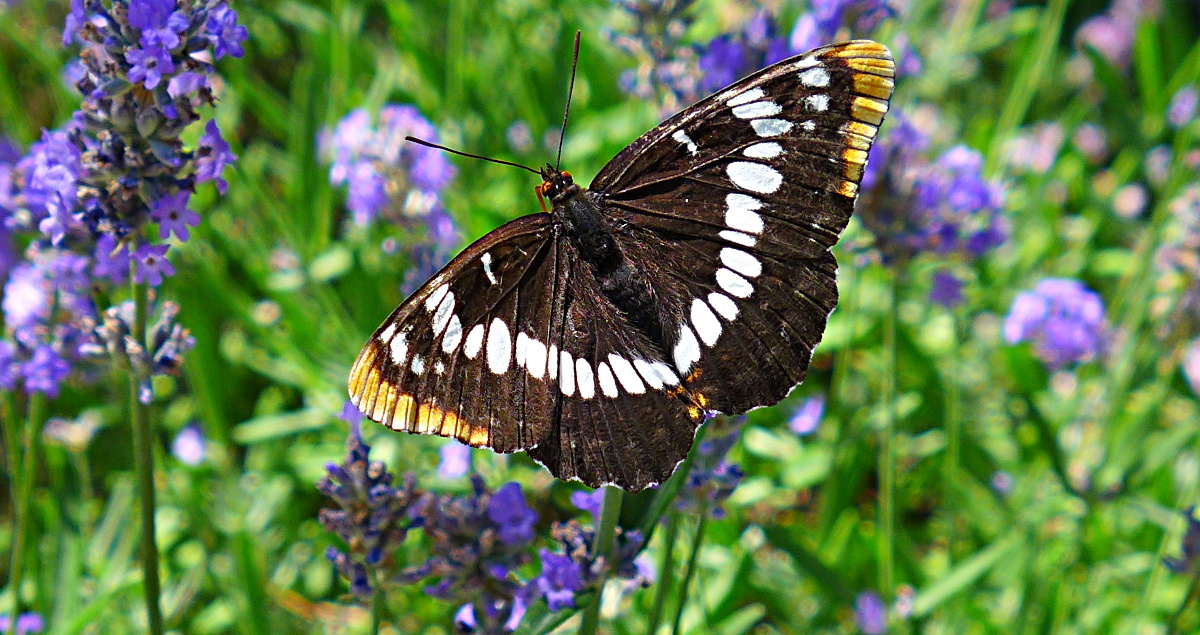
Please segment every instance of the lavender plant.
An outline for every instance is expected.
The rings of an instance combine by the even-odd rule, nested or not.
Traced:
[[[158,286],[175,271],[166,256],[171,244],[153,241],[149,226],[157,224],[159,240],[186,241],[201,218],[187,204],[197,185],[212,180],[223,193],[222,169],[235,159],[213,120],[209,121],[195,149],[185,146],[183,132],[201,119],[200,108],[215,104],[208,78],[215,70],[211,61],[227,55],[241,56],[247,29],[237,25],[237,14],[222,0],[179,5],[171,0],[91,1],[72,3],[63,34],[63,46],[81,43],[81,73],[75,84],[84,97],[79,109],[63,129],[45,132],[27,155],[5,169],[1,179],[5,240],[25,245],[23,260],[5,265],[8,272],[3,304],[7,337],[0,346],[3,388],[54,397],[72,372],[83,374],[84,363],[102,362],[127,369],[131,376],[136,445],[142,479],[143,557],[150,632],[162,633],[153,520],[154,504],[149,426],[145,406],[153,399],[151,376],[177,372],[183,356],[195,341],[176,321],[177,307],[163,302],[147,332],[148,286]],[[101,311],[94,298],[117,293],[129,281],[132,299]],[[14,549],[14,589],[19,588],[22,548]],[[36,417],[29,417],[28,428],[40,425]]]

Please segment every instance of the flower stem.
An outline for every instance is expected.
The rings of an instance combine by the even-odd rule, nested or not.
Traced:
[[[646,631],[649,635],[653,635],[657,632],[661,622],[668,594],[673,581],[674,565],[674,548],[678,535],[680,520],[680,513],[673,508],[669,513],[668,522],[664,539],[663,553],[658,572],[658,582],[648,627]]]
[[[36,445],[46,406],[46,398],[43,393],[35,392],[30,396],[27,418],[19,453],[15,439],[17,435],[15,417],[6,416],[6,439],[10,442],[9,463],[13,485],[14,517],[14,529],[9,583],[13,593],[11,613],[14,617],[21,613],[20,591],[23,580],[26,543],[31,523],[29,505],[36,468]],[[16,476],[19,462],[20,476]],[[6,409],[12,405],[6,402]]]
[[[894,445],[897,395],[896,380],[897,367],[896,354],[897,347],[898,293],[900,286],[899,273],[893,272],[887,314],[885,318],[885,359],[881,395],[883,403],[884,423],[879,433],[880,437],[878,464],[879,480],[879,504],[877,556],[879,563],[881,593],[889,594],[894,585],[894,535],[895,513],[895,449]]]
[[[603,558],[604,567],[592,602],[585,610],[578,635],[593,635],[597,632],[603,590],[612,569],[612,554],[617,523],[619,523],[623,497],[623,489],[609,485],[605,490],[600,520],[593,549],[593,558],[597,560]]]
[[[141,536],[140,553],[142,562],[149,631],[152,635],[162,635],[164,630],[160,604],[159,556],[155,538],[155,492],[153,451],[149,407],[142,402],[140,393],[142,378],[136,364],[131,364],[130,375],[130,399],[132,431],[136,467],[138,474],[141,517]],[[146,284],[135,282],[135,264],[131,262],[131,289],[135,306],[135,317],[131,335],[134,340],[144,347],[147,343],[146,330],[148,295]]]
[[[1175,635],[1181,632],[1179,627],[1181,620],[1191,606],[1193,606],[1200,596],[1200,566],[1193,564],[1190,568],[1191,580],[1185,597],[1176,612],[1173,613],[1168,623],[1168,627],[1167,631],[1168,635]]]
[[[682,616],[687,603],[689,587],[697,566],[698,557],[706,530],[709,512],[707,498],[702,498],[698,511],[699,519],[685,573],[679,591],[679,599],[673,621],[672,630],[673,635],[679,635]]]

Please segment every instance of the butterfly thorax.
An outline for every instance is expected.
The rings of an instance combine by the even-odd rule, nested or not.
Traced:
[[[651,341],[665,347],[661,322],[656,307],[654,293],[647,279],[629,259],[625,258],[612,228],[592,193],[576,184],[568,172],[554,170],[548,165],[542,171],[544,180],[541,190],[551,202],[553,216],[581,257],[591,268],[603,293],[635,323]]]

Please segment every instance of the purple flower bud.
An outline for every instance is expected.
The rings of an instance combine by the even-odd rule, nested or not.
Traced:
[[[190,466],[197,466],[204,460],[205,454],[204,438],[198,425],[192,424],[182,429],[173,440],[171,447],[172,454],[183,463]]]
[[[545,549],[541,549],[542,573],[535,581],[538,589],[545,599],[550,610],[555,611],[574,607],[574,594],[583,589],[582,572],[579,563],[568,556],[555,554]]]
[[[210,14],[207,24],[210,39],[214,46],[214,53],[216,60],[228,54],[240,58],[244,53],[241,43],[249,37],[246,27],[237,24],[237,13],[221,2]]]
[[[1200,95],[1195,85],[1187,85],[1177,91],[1172,98],[1168,106],[1167,117],[1169,123],[1176,128],[1181,128],[1193,121],[1196,115]]]
[[[856,598],[854,615],[856,623],[860,631],[866,635],[881,635],[887,631],[887,609],[879,595],[872,591],[861,592]]]
[[[791,431],[799,435],[807,435],[815,432],[824,414],[825,402],[824,396],[819,394],[805,400],[797,409],[789,421],[788,426]]]
[[[962,291],[964,283],[951,273],[944,271],[938,271],[933,275],[930,296],[930,300],[935,303],[947,308],[952,308],[960,304],[964,300]]]
[[[130,81],[134,83],[142,83],[147,90],[152,90],[157,87],[164,74],[170,74],[174,72],[175,66],[169,51],[159,42],[152,42],[145,48],[131,49],[125,53],[125,60],[132,65],[128,76]]]
[[[453,479],[458,478],[466,474],[470,468],[471,448],[464,444],[454,440],[449,440],[439,448],[440,461],[437,473],[440,478],[447,479]]]
[[[594,522],[599,522],[604,498],[605,494],[603,489],[597,489],[590,492],[584,491],[578,491],[572,492],[570,499],[572,504],[576,507],[591,514],[593,518]]]
[[[225,194],[228,184],[221,176],[225,167],[236,161],[237,156],[231,152],[229,144],[222,137],[215,120],[209,120],[205,126],[205,131],[199,140],[200,150],[199,156],[196,161],[196,174],[198,182],[215,181],[220,194]]]
[[[64,380],[71,370],[70,364],[64,359],[51,347],[47,345],[40,345],[34,351],[31,359],[23,365],[22,370],[26,392],[31,394],[38,391],[52,398],[58,397],[60,384]]]

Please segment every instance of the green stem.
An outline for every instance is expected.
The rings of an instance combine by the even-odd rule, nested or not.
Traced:
[[[616,528],[619,523],[624,490],[613,486],[607,486],[605,491],[600,520],[593,549],[593,560],[603,559],[604,566],[592,601],[585,610],[578,635],[595,635],[599,624],[599,615],[603,590],[612,569],[612,558]]]
[[[140,553],[142,563],[149,632],[153,635],[162,635],[164,630],[160,604],[159,556],[156,543],[155,514],[156,510],[152,437],[149,407],[141,401],[139,391],[142,380],[136,364],[131,364],[130,377],[130,403],[135,461],[138,474],[141,517],[141,530]],[[135,341],[145,346],[147,342],[146,332],[148,295],[146,284],[134,282],[136,264],[131,263],[131,289],[135,306],[135,317],[131,335]]]
[[[698,511],[699,519],[685,573],[680,588],[678,603],[673,621],[672,631],[673,635],[679,635],[682,616],[686,606],[690,584],[694,576],[707,524],[709,512],[707,498],[702,497],[700,506]]]
[[[1200,598],[1200,566],[1192,565],[1191,570],[1192,576],[1187,593],[1183,601],[1177,610],[1171,617],[1169,622],[1167,631],[1168,635],[1173,635],[1180,633],[1179,624],[1183,616],[1187,611],[1189,607],[1193,606],[1198,598]]]
[[[880,434],[878,469],[880,479],[877,556],[880,569],[880,592],[889,597],[894,586],[895,471],[895,452],[894,443],[896,419],[897,327],[897,298],[900,286],[900,274],[893,272],[892,276],[888,310],[885,320],[885,359],[881,395],[883,402],[884,421]]]
[[[369,631],[371,635],[379,635],[385,609],[384,602],[384,593],[380,585],[380,576],[377,575],[371,602],[371,626]]]
[[[680,523],[680,513],[673,509],[669,514],[662,556],[658,571],[659,578],[647,630],[647,635],[655,635],[661,623],[668,594],[673,581],[674,567],[674,548],[678,535]]]
[[[23,581],[26,547],[31,522],[30,511],[30,500],[36,469],[36,446],[46,407],[46,398],[43,393],[35,392],[29,397],[28,416],[25,423],[24,433],[20,443],[20,475],[18,479],[14,473],[14,532],[9,583],[13,593],[11,614],[14,618],[21,613],[21,602],[20,591]],[[15,470],[18,453],[15,444],[10,452],[11,464]],[[14,439],[18,434],[13,429],[10,433]],[[16,418],[6,418],[6,422]]]
[[[955,312],[951,314],[953,339],[947,361],[949,367],[945,379],[946,391],[945,412],[947,439],[947,445],[944,469],[945,475],[945,487],[948,494],[956,494],[960,485],[959,478],[961,459],[962,414],[961,387],[960,379],[963,369],[961,348],[963,340],[959,334],[959,315]]]

